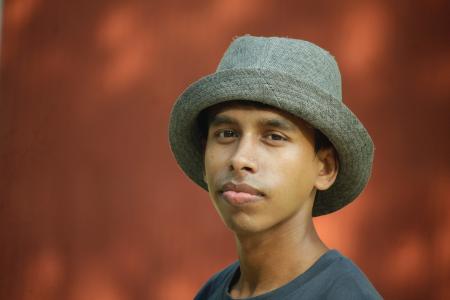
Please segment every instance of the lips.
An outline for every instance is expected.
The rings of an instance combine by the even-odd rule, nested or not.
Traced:
[[[224,185],[221,192],[224,197],[226,201],[232,205],[241,205],[256,202],[261,200],[265,196],[262,192],[255,188],[247,184],[236,184],[229,182]]]

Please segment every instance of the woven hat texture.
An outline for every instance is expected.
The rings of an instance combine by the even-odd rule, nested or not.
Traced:
[[[236,100],[254,101],[266,104],[288,112],[304,120],[326,135],[337,151],[339,158],[339,171],[335,183],[327,190],[318,192],[313,207],[313,216],[323,215],[336,211],[354,200],[362,191],[366,185],[371,173],[373,159],[374,145],[367,131],[359,120],[342,101],[340,73],[337,64],[332,55],[325,50],[309,42],[295,39],[275,37],[257,37],[246,35],[235,39],[228,48],[215,72],[198,80],[189,86],[178,98],[172,109],[169,124],[169,140],[172,151],[178,164],[189,178],[206,190],[207,186],[203,179],[203,161],[197,117],[202,110],[222,102]]]

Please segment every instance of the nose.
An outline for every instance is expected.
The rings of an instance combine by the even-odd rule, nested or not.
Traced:
[[[242,136],[239,141],[237,145],[234,153],[230,160],[230,171],[234,172],[239,176],[245,176],[246,173],[255,173],[257,170],[257,164],[255,158],[255,146],[252,140],[252,136]]]

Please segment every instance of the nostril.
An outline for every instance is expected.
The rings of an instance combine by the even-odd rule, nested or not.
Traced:
[[[252,173],[256,172],[257,166],[256,162],[251,159],[248,158],[243,156],[238,156],[231,158],[229,165],[229,170],[235,172],[248,172]]]

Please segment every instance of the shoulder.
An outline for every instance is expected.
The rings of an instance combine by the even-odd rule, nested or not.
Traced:
[[[193,300],[212,299],[221,299],[221,295],[225,292],[228,284],[232,278],[235,272],[239,265],[238,260],[225,268],[221,270],[212,276],[203,286],[197,294]]]
[[[328,273],[329,277],[329,284],[326,293],[331,299],[382,299],[382,298],[370,281],[357,265],[347,258],[336,251],[337,254],[333,263],[329,267]]]

